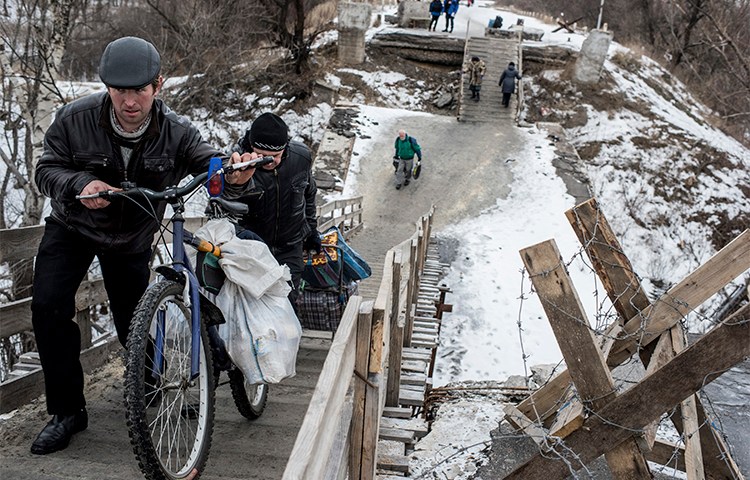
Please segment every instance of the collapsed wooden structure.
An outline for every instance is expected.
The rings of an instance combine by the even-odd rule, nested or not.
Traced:
[[[520,253],[553,329],[568,369],[558,375],[517,406],[506,407],[506,419],[518,429],[533,437],[540,451],[505,477],[510,480],[563,479],[604,454],[614,479],[652,479],[647,461],[676,467],[686,472],[688,479],[744,479],[720,433],[714,426],[696,391],[750,355],[750,305],[745,305],[688,347],[681,320],[691,311],[750,268],[750,230],[746,230],[707,262],[653,303],[649,301],[611,229],[593,198],[565,212],[604,286],[618,316],[602,335],[594,334],[554,241],[550,240],[524,249]],[[634,359],[636,355],[645,368],[645,375],[637,384],[622,392],[617,390],[610,370]],[[657,440],[656,431],[660,418],[675,411],[670,418],[684,442],[684,447]]]

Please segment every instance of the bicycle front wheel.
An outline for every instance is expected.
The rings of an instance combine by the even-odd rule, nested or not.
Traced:
[[[182,299],[184,289],[181,284],[171,281],[160,281],[148,289],[136,308],[128,337],[124,392],[127,423],[132,446],[142,472],[148,480],[198,479],[202,472],[210,450],[214,411],[214,386],[212,360],[206,330],[201,321],[199,374],[197,378],[191,379],[192,324],[190,310]]]

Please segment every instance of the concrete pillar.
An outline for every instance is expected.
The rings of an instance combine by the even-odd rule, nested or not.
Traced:
[[[338,8],[338,57],[341,62],[347,64],[356,64],[363,63],[365,58],[365,34],[369,26],[372,12],[372,5],[363,3],[350,3],[340,2]]]
[[[609,46],[612,40],[612,33],[601,30],[592,30],[588,36],[584,41],[578,58],[575,65],[574,80],[580,83],[597,83],[599,80],[605,59],[606,59]]]

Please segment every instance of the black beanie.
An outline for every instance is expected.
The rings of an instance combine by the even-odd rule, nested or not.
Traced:
[[[259,116],[252,124],[245,137],[245,144],[258,149],[274,152],[278,152],[286,148],[288,141],[288,127],[281,117],[272,113],[268,112]]]

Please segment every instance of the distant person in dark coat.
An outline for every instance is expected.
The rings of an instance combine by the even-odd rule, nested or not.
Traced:
[[[431,16],[431,21],[427,31],[435,31],[440,17],[443,11],[443,5],[441,0],[433,0],[430,4],[429,9]]]
[[[459,5],[459,0],[444,0],[444,10],[446,17],[446,26],[443,32],[450,32],[452,33],[454,25],[454,19],[458,9]]]
[[[507,68],[501,75],[498,85],[501,86],[503,95],[502,104],[506,109],[509,105],[510,99],[515,90],[516,84],[516,79],[520,80],[522,77],[520,73],[515,68],[514,62],[510,62]]]

